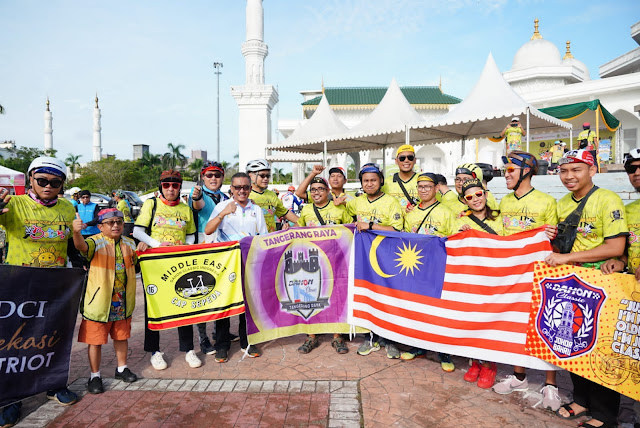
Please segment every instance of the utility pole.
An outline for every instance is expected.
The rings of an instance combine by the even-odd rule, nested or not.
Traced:
[[[223,63],[219,62],[214,62],[213,66],[216,71],[213,73],[217,75],[217,154],[216,161],[219,162],[221,161],[220,156],[220,113],[219,90],[219,84],[221,71],[219,70],[223,67]]]

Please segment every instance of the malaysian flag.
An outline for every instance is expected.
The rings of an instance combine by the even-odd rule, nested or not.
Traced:
[[[445,238],[397,232],[372,232],[356,233],[351,293],[349,313],[351,324],[369,329],[384,337],[407,345],[449,354],[539,369],[554,369],[553,365],[531,356],[525,350],[526,335],[530,312],[534,262],[543,259],[551,250],[551,246],[542,228],[503,237],[472,230]]]

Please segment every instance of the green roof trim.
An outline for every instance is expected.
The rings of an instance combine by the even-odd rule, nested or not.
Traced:
[[[324,93],[330,105],[378,105],[387,91],[387,87],[350,87],[332,88],[328,87],[324,89]],[[438,86],[410,86],[401,88],[402,92],[410,104],[414,105],[419,104],[456,104],[462,102],[459,98],[443,93]],[[302,103],[303,106],[319,105],[321,99],[321,95]]]

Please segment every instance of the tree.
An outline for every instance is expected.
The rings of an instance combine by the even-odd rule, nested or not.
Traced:
[[[157,154],[153,154],[148,152],[145,152],[141,158],[137,160],[141,167],[160,167],[162,164],[162,160],[161,155]]]
[[[167,146],[169,151],[164,154],[162,158],[163,163],[163,167],[170,169],[174,169],[178,166],[183,167],[186,165],[187,159],[181,152],[182,149],[185,149],[185,146],[181,144],[175,145],[170,142]]]
[[[77,155],[69,154],[65,160],[65,163],[69,169],[70,173],[70,178],[72,181],[75,177],[75,174],[76,168],[80,166],[78,159],[83,155]]]
[[[118,189],[138,191],[146,189],[158,184],[158,172],[139,168],[137,161],[125,160],[120,160],[113,158],[107,158],[92,162],[79,169],[80,175],[74,182],[77,186],[101,193],[109,194],[113,190]],[[145,172],[149,173],[149,177],[145,177]]]
[[[50,156],[55,157],[56,151],[55,149],[46,150],[42,150],[35,148],[19,146],[15,148],[6,150],[13,156],[4,159],[0,159],[0,165],[24,173],[26,177],[28,168],[32,160],[40,156]]]
[[[202,168],[204,165],[204,160],[200,158],[196,159],[195,159],[187,167],[190,177],[193,181],[198,181]]]

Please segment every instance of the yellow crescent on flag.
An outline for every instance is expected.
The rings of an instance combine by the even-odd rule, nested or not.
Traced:
[[[370,248],[369,255],[369,260],[371,264],[372,269],[381,277],[386,278],[390,278],[396,275],[391,275],[383,272],[379,265],[377,258],[377,249],[380,244],[385,237],[380,235],[378,235],[373,241]]]

